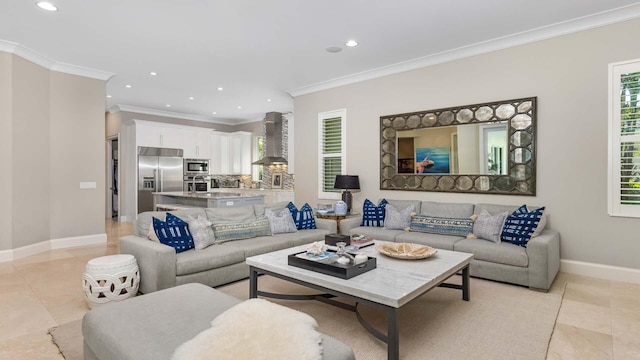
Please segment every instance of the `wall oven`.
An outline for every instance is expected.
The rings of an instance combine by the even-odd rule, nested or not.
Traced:
[[[205,178],[201,176],[197,177],[195,182],[193,182],[193,176],[185,176],[183,183],[183,192],[208,192],[210,188],[210,184],[209,180],[205,180]],[[193,189],[195,185],[195,190]]]
[[[194,159],[184,158],[183,161],[183,168],[184,176],[207,175],[209,174],[209,159]]]

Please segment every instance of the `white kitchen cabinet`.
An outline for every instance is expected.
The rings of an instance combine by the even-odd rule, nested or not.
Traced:
[[[184,149],[184,145],[187,137],[187,131],[176,126],[158,125],[142,121],[136,121],[135,123],[136,145],[146,147],[158,147],[165,148]]]
[[[231,133],[215,132],[211,136],[211,174],[230,175],[251,174],[251,142],[252,134],[248,132],[235,132]]]
[[[191,129],[185,131],[185,134],[183,138],[183,143],[184,157],[186,158],[211,159],[211,135],[212,131],[207,129]]]

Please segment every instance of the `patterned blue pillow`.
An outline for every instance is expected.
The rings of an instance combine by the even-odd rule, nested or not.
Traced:
[[[525,204],[523,205],[506,218],[501,237],[502,241],[509,242],[526,248],[528,242],[539,223],[545,207],[542,207],[532,211],[529,211]]]
[[[162,221],[154,217],[153,218],[153,225],[156,235],[162,244],[173,247],[177,253],[179,253],[194,248],[194,244],[192,236],[188,228],[188,224],[183,220],[167,212],[166,217],[166,221]]]
[[[315,219],[313,214],[313,210],[310,205],[306,203],[298,210],[295,205],[291,201],[287,206],[295,223],[298,230],[307,229],[316,229]]]
[[[377,207],[373,202],[366,198],[363,207],[363,213],[362,220],[360,226],[379,227],[384,226],[385,208],[388,203],[386,199],[381,200]]]

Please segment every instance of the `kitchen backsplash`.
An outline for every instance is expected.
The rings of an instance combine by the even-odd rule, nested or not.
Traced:
[[[274,165],[269,166],[264,166],[263,173],[263,188],[268,189],[272,189],[272,175],[277,173],[282,175],[282,188],[276,188],[279,189],[293,191],[295,186],[295,178],[293,174],[288,174],[286,166]],[[288,124],[289,120],[288,118],[290,114],[283,114],[282,145],[282,149],[283,157],[288,159]],[[262,131],[263,137],[266,132],[265,126],[263,122],[263,129]]]

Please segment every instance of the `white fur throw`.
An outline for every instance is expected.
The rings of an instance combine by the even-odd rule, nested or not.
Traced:
[[[322,360],[321,334],[315,330],[317,323],[311,316],[262,299],[249,299],[227,310],[212,321],[212,328],[205,330],[192,339],[178,347],[172,356],[171,360],[228,360]]]

